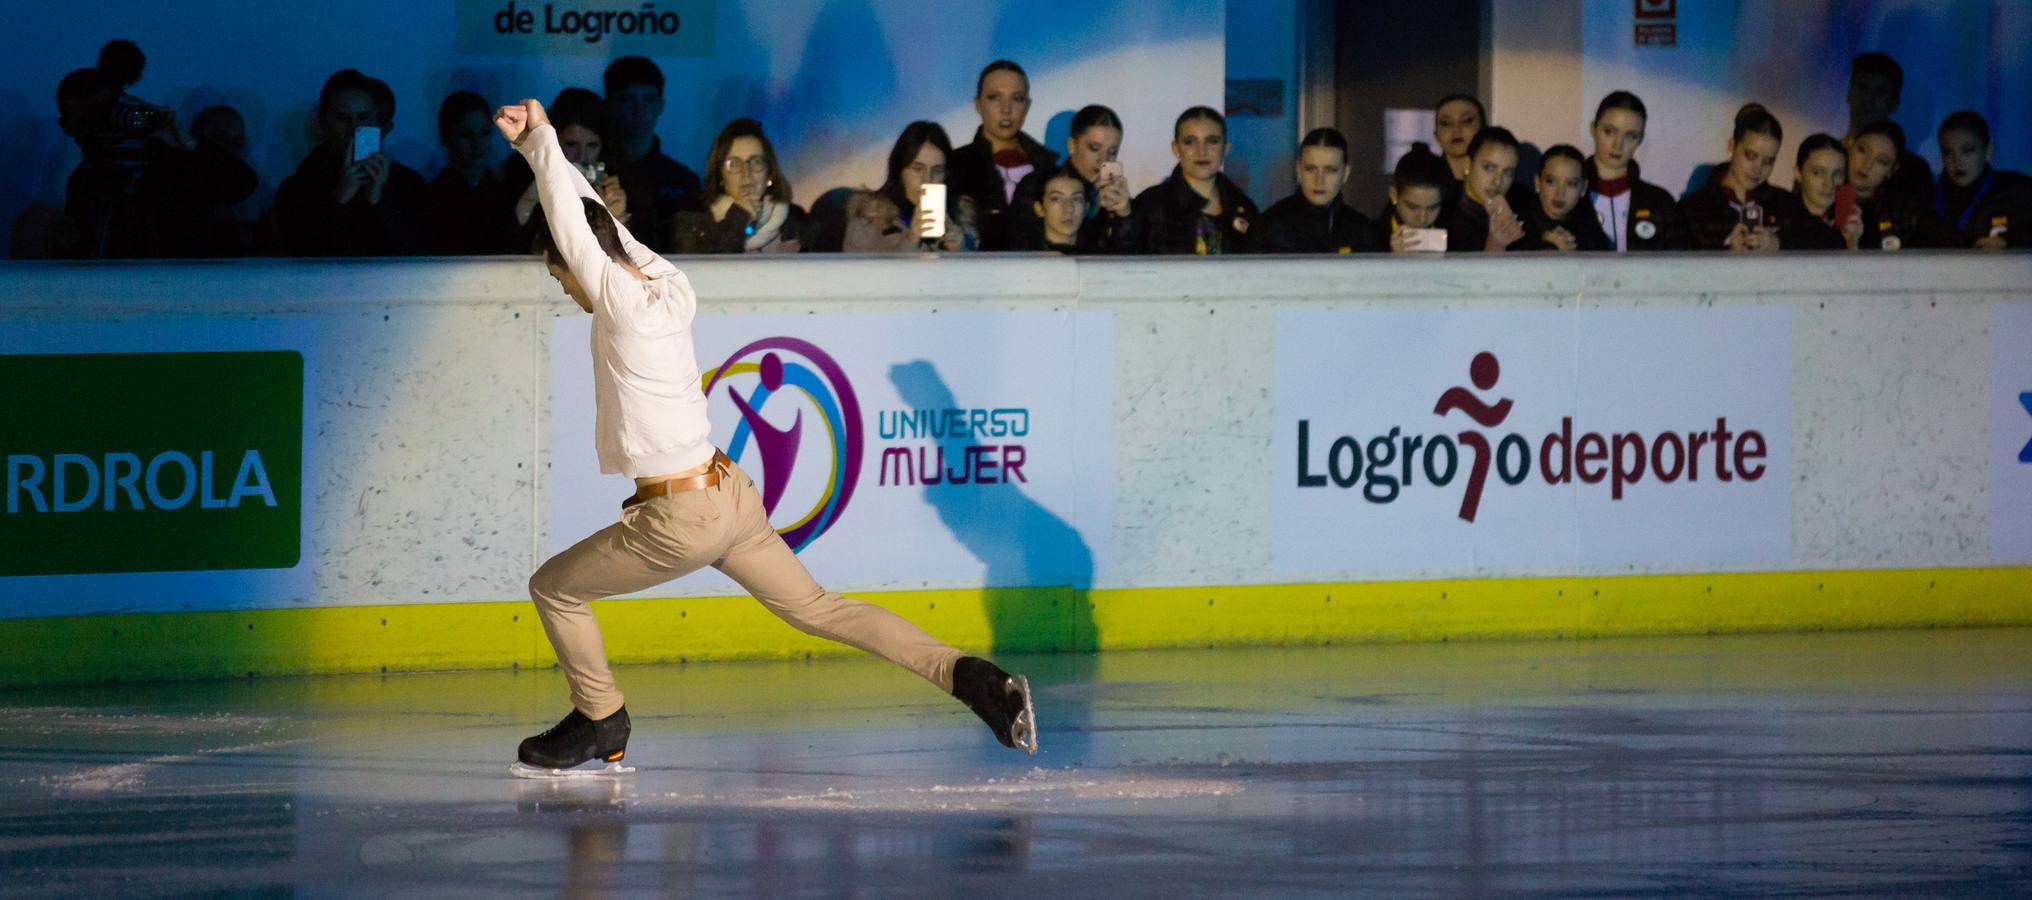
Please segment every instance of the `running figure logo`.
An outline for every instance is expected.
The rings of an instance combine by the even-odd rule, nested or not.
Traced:
[[[1504,398],[1491,406],[1465,387],[1455,386],[1445,391],[1436,403],[1433,412],[1441,417],[1457,409],[1485,428],[1493,428],[1505,421],[1512,409],[1512,399]],[[1469,522],[1475,521],[1481,496],[1492,457],[1492,449],[1486,436],[1480,432],[1462,431],[1457,437],[1460,444],[1476,451],[1459,512],[1459,518]],[[1492,390],[1500,378],[1500,366],[1497,358],[1492,352],[1484,351],[1474,356],[1470,366],[1471,381],[1477,389],[1484,391]]]
[[[827,469],[823,490],[813,506],[791,523],[777,528],[793,551],[801,551],[838,521],[851,499],[861,465],[863,447],[862,418],[856,397],[841,367],[817,346],[794,337],[771,337],[749,343],[704,376],[703,391],[708,397],[722,383],[741,417],[726,448],[727,456],[741,463],[752,441],[760,464],[750,470],[757,479],[772,522],[800,461],[823,455]],[[787,426],[774,425],[762,415],[770,400],[789,387],[806,397],[816,413],[827,442],[823,454],[805,452],[805,408],[798,407]],[[735,376],[754,376],[753,388],[743,392],[748,379]]]

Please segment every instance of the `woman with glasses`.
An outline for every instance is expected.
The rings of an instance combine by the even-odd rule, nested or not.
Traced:
[[[929,234],[936,221],[917,215],[925,184],[945,185],[952,145],[942,127],[929,121],[916,121],[904,128],[889,153],[884,184],[874,191],[857,191],[847,204],[847,223],[842,250],[851,253],[889,253],[929,250],[949,252],[977,249],[972,200],[947,191],[944,234],[936,236]]]
[[[709,154],[703,192],[710,199],[706,210],[680,213],[673,220],[672,247],[681,254],[797,253],[809,242],[814,225],[804,210],[791,202],[792,189],[778,162],[774,149],[757,120],[736,118],[721,130]]]

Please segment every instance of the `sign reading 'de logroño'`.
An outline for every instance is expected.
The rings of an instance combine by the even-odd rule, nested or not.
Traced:
[[[1699,571],[1783,564],[1791,555],[1792,333],[1789,307],[1683,309],[1409,310],[1285,310],[1277,313],[1272,478],[1279,573],[1302,577],[1527,575],[1589,570]]]
[[[0,462],[4,462],[4,514],[0,514],[0,576],[269,569],[297,567],[301,554],[304,356],[294,351],[0,355]]]
[[[536,0],[458,0],[457,51],[465,55],[545,55],[568,54],[608,56],[629,55],[710,57],[714,47],[714,0],[567,0],[551,2]]]

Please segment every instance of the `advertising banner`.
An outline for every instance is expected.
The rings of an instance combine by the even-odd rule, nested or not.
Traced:
[[[123,329],[13,329],[7,335],[9,349],[52,351],[0,354],[0,461],[5,492],[0,529],[0,615],[11,617],[118,611],[225,609],[278,604],[307,597],[311,582],[306,559],[305,341],[286,330],[249,323],[245,326],[206,324],[131,325]],[[185,352],[148,352],[150,346],[190,347]]]
[[[1792,327],[1788,307],[1689,309],[1401,310],[1281,310],[1277,313],[1272,475],[1276,571],[1283,577],[1307,579],[1559,574],[1579,570],[1727,570],[1783,564],[1790,558]]]
[[[1991,314],[1992,360],[1989,515],[1991,556],[1997,562],[2032,563],[2032,303],[1996,304]]]
[[[1062,311],[798,316],[714,316],[697,320],[697,354],[717,444],[755,480],[780,532],[822,582],[835,589],[1085,585],[1105,563],[1112,501],[1113,321],[1108,313]],[[590,317],[556,318],[552,334],[552,438],[548,485],[549,550],[553,554],[613,522],[634,484],[621,475],[601,475],[594,452],[594,401],[589,353]],[[709,570],[647,593],[665,596],[737,593],[732,582]]]

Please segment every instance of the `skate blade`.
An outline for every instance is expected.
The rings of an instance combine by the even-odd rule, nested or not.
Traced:
[[[1017,675],[1010,678],[1023,699],[1023,711],[1011,725],[1011,737],[1017,747],[1025,750],[1031,755],[1036,755],[1038,751],[1038,737],[1033,702],[1027,678],[1021,675]]]
[[[515,777],[533,779],[560,779],[597,778],[630,775],[636,772],[635,768],[621,765],[617,762],[598,767],[583,766],[569,769],[557,769],[534,766],[519,761],[511,765],[510,771]]]

